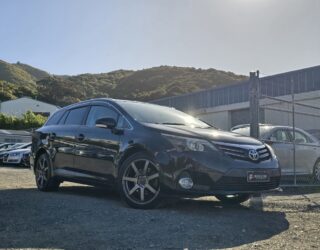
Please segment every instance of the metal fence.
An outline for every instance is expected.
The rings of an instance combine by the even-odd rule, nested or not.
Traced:
[[[251,84],[250,92],[250,115],[251,135],[263,139],[272,146],[279,160],[282,170],[282,186],[299,186],[320,185],[320,94],[317,90],[320,85],[318,81],[313,81],[310,72],[302,72],[271,83],[272,89],[277,91],[277,95],[272,92],[268,86],[268,81],[264,80],[260,80],[258,74],[254,74],[250,80]],[[258,125],[259,122],[266,125]],[[259,131],[254,130],[259,128]]]

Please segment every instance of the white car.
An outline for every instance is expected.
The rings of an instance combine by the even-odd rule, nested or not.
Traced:
[[[13,150],[9,152],[3,156],[3,163],[6,164],[11,164],[20,165],[25,167],[29,167],[30,165],[30,159],[31,147],[27,147],[29,148],[19,149]]]
[[[289,126],[279,126],[264,124],[260,124],[260,139],[271,146],[274,150],[276,154],[280,164],[282,172],[282,176],[294,176],[293,150],[294,148],[293,141],[294,136],[293,133],[293,128]],[[296,175],[301,176],[308,176],[313,175],[315,181],[320,182],[320,142],[319,140],[302,129],[296,128],[295,131],[295,153]],[[235,126],[231,130],[232,132],[248,136],[250,135],[250,126],[247,124]]]

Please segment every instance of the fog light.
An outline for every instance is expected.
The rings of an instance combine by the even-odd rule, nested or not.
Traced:
[[[179,184],[182,188],[187,189],[191,189],[193,186],[193,182],[191,178],[187,177],[183,177],[179,179]]]

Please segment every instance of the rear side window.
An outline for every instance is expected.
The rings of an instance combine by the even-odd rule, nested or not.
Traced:
[[[53,125],[59,124],[58,123],[59,121],[61,117],[62,117],[65,112],[63,111],[58,111],[56,112],[50,117],[46,123],[46,126]]]
[[[300,143],[305,144],[303,143],[308,143],[312,142],[312,140],[302,133],[298,131],[295,131],[295,137],[296,141],[298,141]],[[293,139],[294,137],[294,135],[293,130],[290,130],[290,134]]]
[[[285,131],[287,130],[278,129],[280,130],[276,130],[272,135],[270,139],[275,140],[273,141],[284,142],[290,142],[290,138],[287,132]]]
[[[118,113],[111,109],[107,107],[103,106],[92,106],[90,110],[89,114],[87,118],[86,125],[92,127],[94,127],[96,123],[97,120],[101,118],[113,118],[116,122],[118,119]]]
[[[84,120],[85,114],[86,116],[87,107],[80,107],[82,108],[78,108],[70,110],[68,115],[65,121],[65,125],[81,125],[83,120]]]
[[[60,120],[58,124],[60,125],[64,124],[65,121],[67,116],[68,116],[69,112],[70,111],[66,111],[65,113],[64,111],[64,114]]]

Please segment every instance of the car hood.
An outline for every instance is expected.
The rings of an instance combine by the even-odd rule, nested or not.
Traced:
[[[31,149],[16,149],[18,150],[13,150],[8,152],[6,152],[10,154],[11,153],[27,153],[31,152]]]
[[[164,133],[175,134],[182,136],[188,136],[201,138],[215,142],[240,144],[255,145],[262,145],[263,143],[256,139],[238,134],[212,128],[193,128],[188,126],[166,125],[159,124],[143,123],[144,126]]]
[[[10,150],[2,150],[4,151],[0,151],[0,156],[3,155],[4,155],[10,152]]]

